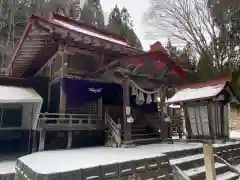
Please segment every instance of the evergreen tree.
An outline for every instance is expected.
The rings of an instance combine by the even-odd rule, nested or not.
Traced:
[[[91,25],[95,25],[96,27],[103,28],[105,27],[104,22],[104,17],[102,8],[100,2],[100,0],[87,0],[82,10],[80,20],[86,23]]]
[[[107,27],[108,30],[125,38],[129,41],[130,45],[137,48],[142,49],[142,47],[141,43],[139,39],[134,31],[133,27],[133,23],[131,19],[131,17],[127,9],[124,7],[120,10],[118,6],[115,6],[115,7],[112,11],[109,16],[109,19]]]

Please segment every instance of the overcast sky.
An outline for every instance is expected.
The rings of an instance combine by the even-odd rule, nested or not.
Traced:
[[[125,7],[127,8],[132,18],[134,26],[135,31],[141,41],[142,44],[145,50],[148,50],[150,45],[157,40],[164,41],[165,38],[161,39],[149,40],[145,37],[146,33],[144,26],[143,20],[143,16],[145,11],[149,4],[149,0],[101,0],[101,3],[103,7],[103,11],[108,15],[115,6],[116,4],[120,7],[124,6]]]

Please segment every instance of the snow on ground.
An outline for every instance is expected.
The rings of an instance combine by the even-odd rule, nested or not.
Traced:
[[[117,148],[103,147],[85,148],[69,150],[59,150],[38,152],[33,154],[21,157],[20,160],[24,163],[30,167],[36,172],[44,174],[70,171],[79,169],[83,168],[94,167],[101,165],[111,164],[114,163],[140,159],[146,158],[150,158],[160,156],[165,152],[202,147],[202,145],[193,143],[189,144],[183,143],[176,143],[174,144],[154,144],[150,145],[138,146],[134,148]]]
[[[235,139],[240,139],[240,130],[234,130],[230,131],[230,138]]]
[[[3,174],[15,173],[15,167],[16,161],[14,160],[8,160],[10,161],[5,160],[7,161],[0,161],[0,175]]]

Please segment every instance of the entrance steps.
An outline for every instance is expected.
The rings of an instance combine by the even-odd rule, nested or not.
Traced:
[[[173,167],[175,166],[180,171],[175,171],[175,175],[177,174],[181,174],[185,177],[188,177],[182,179],[195,180],[204,180],[206,179],[205,174],[204,156],[203,154],[196,151],[195,152],[197,153],[193,154],[192,153],[188,154],[186,153],[180,157],[176,157],[170,158],[170,163]],[[239,173],[235,171],[236,170],[232,168],[223,162],[218,160],[218,158],[215,158],[215,163],[216,175],[217,175],[216,179],[219,180],[235,180],[239,179],[240,175]],[[179,153],[178,156],[180,155]]]
[[[158,143],[162,141],[160,134],[155,132],[150,128],[143,124],[144,125],[133,124],[132,127],[131,136],[131,140],[129,141],[125,141],[124,140],[123,145],[128,145],[132,144],[137,145],[145,145],[149,144]],[[123,139],[123,136],[122,137]]]

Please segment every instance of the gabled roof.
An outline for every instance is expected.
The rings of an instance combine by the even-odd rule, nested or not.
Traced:
[[[114,55],[129,55],[143,53],[143,51],[129,46],[126,40],[116,35],[110,33],[104,30],[100,30],[95,27],[87,25],[81,22],[78,22],[70,18],[53,13],[50,19],[44,19],[40,17],[33,15],[30,19],[28,23],[21,39],[13,55],[8,67],[8,74],[15,76],[31,76],[37,72],[58,50],[58,43],[64,43],[70,46],[76,47],[82,49],[86,49],[92,51],[106,52],[111,53]]]
[[[197,100],[209,99],[213,98],[217,96],[228,86],[229,86],[231,91],[232,91],[232,89],[229,84],[229,83],[231,80],[230,78],[226,77],[215,80],[213,80],[200,83],[186,85],[182,87],[180,87],[172,97],[165,102],[168,104],[180,103],[183,102]]]
[[[96,72],[90,72],[89,74],[85,74],[85,76],[90,77],[95,77],[103,74],[107,71],[113,72],[115,76],[124,77],[128,76],[131,79],[144,85],[146,81],[156,84],[160,85],[164,84],[172,87],[177,85],[182,84],[187,77],[187,73],[180,68],[172,59],[171,57],[159,42],[155,42],[151,47],[150,51],[135,55],[129,55],[121,57],[110,63],[104,66],[99,67]]]
[[[79,21],[73,19],[65,16],[63,16],[57,13],[51,13],[50,19],[52,22],[77,32],[87,35],[102,39],[102,40],[106,40],[114,43],[119,44],[126,46],[129,46],[128,41],[124,38],[116,34],[114,34],[107,31],[109,30],[98,28],[92,25],[89,25],[79,20]]]

